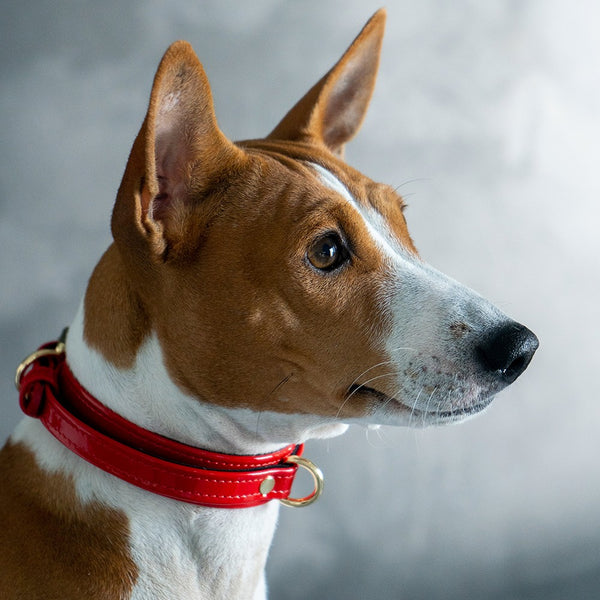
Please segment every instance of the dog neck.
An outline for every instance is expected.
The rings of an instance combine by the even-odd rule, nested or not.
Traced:
[[[126,518],[128,525],[130,554],[137,568],[137,578],[132,599],[156,597],[157,590],[163,591],[164,597],[225,598],[265,598],[264,568],[277,521],[279,504],[276,500],[257,507],[241,509],[210,508],[180,502],[151,493],[133,486],[88,464],[54,439],[36,419],[25,419],[15,432],[11,441],[23,443],[34,452],[41,468],[48,473],[61,473],[72,479],[82,508],[100,505],[116,510]],[[82,304],[67,337],[67,359],[75,375],[83,386],[111,409],[140,426],[185,443],[220,452],[244,454],[266,453],[282,446],[289,440],[302,441],[308,437],[331,435],[342,431],[344,426],[322,425],[315,418],[258,413],[249,409],[229,409],[212,405],[189,397],[172,382],[164,366],[160,345],[155,334],[151,333],[140,347],[133,365],[126,369],[116,367],[86,342],[84,332],[85,310]]]
[[[37,421],[27,421],[32,431],[16,436],[30,443],[46,469],[72,473],[82,502],[99,501],[124,512],[129,521],[131,552],[140,571],[135,591],[142,597],[153,593],[158,581],[175,597],[198,597],[225,598],[240,597],[240,590],[256,590],[253,597],[260,598],[264,595],[264,567],[277,520],[279,503],[275,501],[259,507],[238,510],[214,509],[177,502],[133,487],[88,465],[39,429]],[[141,427],[190,445],[233,454],[258,454],[270,452],[292,442],[302,442],[311,437],[326,437],[344,432],[345,426],[328,422],[313,416],[285,415],[242,408],[233,409],[204,402],[188,395],[173,383],[166,369],[157,335],[150,331],[138,350],[133,365],[128,368],[117,367],[85,340],[85,303],[82,303],[67,337],[67,360],[75,376],[88,391],[109,408]],[[51,446],[50,452],[39,444]]]
[[[210,450],[232,454],[261,454],[271,452],[288,444],[304,442],[308,439],[331,437],[343,433],[348,426],[312,415],[293,415],[242,408],[230,408],[202,401],[185,393],[171,380],[165,366],[159,341],[155,333],[150,333],[141,345],[132,368],[122,369],[112,364],[86,342],[84,336],[84,308],[82,304],[70,328],[67,343],[67,360],[78,381],[94,396],[110,409],[139,426],[183,443]]]

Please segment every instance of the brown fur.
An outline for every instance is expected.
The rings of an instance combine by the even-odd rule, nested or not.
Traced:
[[[374,89],[380,54],[386,17],[386,10],[380,9],[369,21],[342,57],[334,66],[287,114],[268,137],[268,139],[298,141],[306,142],[314,145],[322,144],[339,157],[343,156],[344,146],[357,132],[363,120]]]
[[[122,368],[132,368],[137,350],[148,333],[150,325],[144,307],[126,275],[120,255],[116,247],[112,245],[103,256],[91,276],[85,298],[86,332],[90,339],[103,339],[102,353],[116,366]]]
[[[159,337],[171,376],[185,391],[208,402],[234,407],[334,416],[343,404],[343,417],[362,416],[369,408],[356,395],[348,405],[343,402],[358,373],[389,358],[376,343],[388,324],[378,308],[376,290],[382,286],[385,275],[380,256],[364,224],[348,204],[321,184],[305,162],[318,162],[337,175],[359,201],[383,213],[404,247],[415,252],[404,221],[401,199],[388,187],[373,182],[335,157],[360,126],[373,90],[386,14],[381,11],[374,16],[337,64],[288,114],[267,139],[233,144],[218,129],[208,82],[199,61],[187,43],[178,42],[169,49],[157,71],[147,115],[132,151],[113,214],[114,244],[96,270],[86,298],[86,340],[117,365],[131,365],[144,334],[152,327]],[[329,230],[343,231],[353,243],[353,266],[330,278],[317,272],[305,261],[306,250],[316,236]],[[123,314],[114,320],[115,304]]]
[[[385,284],[385,265],[364,223],[351,206],[319,181],[307,162],[319,163],[337,176],[359,202],[380,212],[406,250],[416,253],[406,227],[400,197],[388,187],[376,184],[341,161],[345,144],[358,131],[373,91],[385,19],[384,11],[377,12],[338,63],[296,105],[266,139],[233,144],[218,129],[208,79],[189,44],[178,41],[168,49],[155,75],[148,111],[132,149],[114,207],[112,221],[113,243],[94,270],[85,296],[84,339],[118,368],[132,368],[141,345],[152,331],[159,337],[170,376],[180,387],[201,400],[227,406],[348,418],[365,414],[370,408],[358,393],[347,403],[348,392],[359,374],[388,358],[379,343],[390,324],[379,306],[377,291]],[[10,599],[90,598],[117,599],[129,597],[138,573],[128,550],[128,525],[123,513],[98,504],[80,504],[72,480],[60,473],[44,473],[26,447],[9,443],[0,454],[1,572],[15,582],[8,587]],[[351,240],[352,266],[328,275],[318,271],[307,261],[307,250],[318,236],[333,230]],[[369,378],[384,372],[377,367],[369,369]]]
[[[38,466],[32,453],[21,445],[8,443],[0,453],[0,571],[3,580],[0,586],[3,600],[63,600],[67,598],[81,598],[103,600],[123,600],[129,597],[137,576],[137,569],[129,554],[127,519],[118,511],[94,503],[83,505],[77,499],[73,481],[59,473],[47,474]]]

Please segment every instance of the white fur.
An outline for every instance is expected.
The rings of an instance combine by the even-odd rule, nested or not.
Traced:
[[[200,507],[157,496],[120,480],[85,462],[61,444],[35,419],[25,418],[15,431],[11,439],[24,443],[34,451],[41,467],[48,471],[72,474],[81,502],[98,501],[122,511],[128,516],[131,530],[131,552],[140,572],[133,596],[134,600],[157,600],[179,598],[197,598],[226,599],[245,596],[258,600],[265,597],[264,566],[276,524],[279,506],[275,501],[255,508],[229,510]],[[170,379],[165,369],[159,342],[154,335],[149,336],[139,351],[135,365],[129,370],[117,369],[87,345],[83,337],[84,310],[82,305],[69,331],[67,342],[67,359],[77,379],[98,399],[117,413],[143,427],[186,443],[217,451],[242,454],[265,453],[291,443],[340,434],[348,426],[317,417],[228,409],[200,402],[183,393]],[[238,584],[244,592],[236,594]]]
[[[264,565],[277,520],[278,502],[254,508],[237,510],[210,509],[180,502],[149,493],[116,478],[85,462],[57,441],[37,420],[25,418],[17,427],[12,437],[12,441],[25,443],[34,452],[41,467],[50,472],[60,472],[73,477],[81,502],[99,502],[124,512],[129,519],[131,555],[139,570],[139,576],[132,596],[132,600],[170,600],[174,598],[225,599],[239,597],[236,591],[238,585],[247,591],[248,597],[258,600],[265,597]]]
[[[385,283],[377,293],[381,308],[391,313],[392,323],[385,345],[389,358],[388,373],[366,382],[367,386],[377,388],[378,381],[394,389],[392,400],[374,405],[373,412],[367,421],[397,425],[423,426],[435,423],[461,420],[487,405],[492,399],[497,383],[481,374],[469,348],[451,335],[451,325],[460,323],[469,328],[471,340],[507,318],[499,310],[481,296],[438,271],[408,251],[391,231],[382,215],[371,205],[360,203],[340,180],[322,166],[312,164],[321,183],[338,194],[356,211],[356,215],[364,224],[372,240],[372,250],[380,252],[387,267]]]
[[[403,253],[402,248],[397,239],[392,235],[387,226],[383,217],[374,209],[360,204],[351,194],[345,185],[336,177],[331,172],[320,165],[312,163],[310,164],[317,172],[322,183],[345,199],[356,211],[364,223],[374,242],[391,264],[397,262]]]
[[[114,411],[142,427],[185,443],[225,453],[256,454],[269,452],[291,443],[300,443],[310,438],[330,437],[344,432],[347,427],[328,419],[310,415],[288,415],[267,411],[257,412],[247,409],[231,409],[200,401],[185,393],[172,382],[165,367],[161,347],[156,335],[150,334],[140,348],[133,369],[121,370],[108,363],[101,355],[86,344],[83,337],[83,306],[70,328],[67,343],[67,359],[73,372],[82,385],[99,400]]]
[[[14,432],[13,440],[26,443],[35,453],[42,468],[73,475],[81,502],[98,501],[123,511],[129,519],[131,552],[140,572],[133,596],[135,600],[163,600],[175,598],[238,598],[237,585],[244,591],[242,595],[258,600],[265,597],[264,564],[277,520],[278,502],[250,509],[228,510],[199,507],[157,496],[124,482],[86,463],[55,440],[38,421],[26,417]],[[439,273],[409,253],[387,228],[383,218],[373,207],[358,202],[332,173],[314,164],[318,179],[352,206],[370,234],[374,250],[382,253],[386,267],[385,284],[377,293],[382,311],[389,311],[393,322],[386,339],[381,341],[389,357],[389,373],[382,377],[397,390],[384,406],[374,404],[372,413],[360,421],[366,424],[381,423],[416,425],[461,418],[491,394],[492,384],[477,377],[458,341],[449,339],[449,325],[461,321],[476,333],[504,317],[494,307],[470,290]],[[67,360],[79,382],[108,407],[142,427],[189,444],[221,452],[247,454],[269,452],[284,445],[342,433],[348,427],[335,419],[226,408],[192,399],[172,382],[165,368],[160,343],[153,333],[142,344],[132,369],[118,369],[85,343],[84,334],[84,309],[82,304],[70,329],[67,341]],[[376,379],[362,383],[377,388]]]

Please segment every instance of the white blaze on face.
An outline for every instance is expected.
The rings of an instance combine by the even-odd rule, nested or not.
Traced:
[[[399,259],[402,252],[402,248],[398,241],[389,231],[383,218],[375,209],[370,209],[358,203],[343,183],[329,171],[317,164],[310,164],[317,171],[319,178],[323,184],[343,197],[356,211],[365,224],[373,240],[384,256],[388,258],[390,263]]]
[[[382,423],[424,425],[442,421],[462,419],[488,404],[496,390],[496,384],[483,373],[476,359],[475,344],[488,329],[506,319],[498,309],[473,291],[439,272],[408,251],[387,225],[383,216],[373,207],[359,203],[340,180],[322,166],[313,164],[321,183],[341,196],[356,211],[356,218],[362,220],[376,248],[382,253],[386,267],[386,284],[377,292],[382,304],[381,309],[391,314],[392,325],[384,344],[389,360],[389,373],[365,384],[382,393],[389,399],[375,403],[371,421]]]

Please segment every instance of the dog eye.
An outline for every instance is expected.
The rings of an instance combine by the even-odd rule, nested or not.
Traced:
[[[307,253],[307,257],[312,266],[319,270],[329,272],[341,266],[348,258],[348,252],[338,234],[334,233],[328,233],[316,239],[309,248]]]

